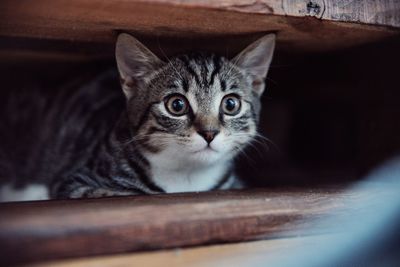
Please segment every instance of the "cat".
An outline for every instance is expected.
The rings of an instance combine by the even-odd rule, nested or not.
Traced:
[[[25,94],[28,100],[23,103],[42,105],[33,112],[27,105],[14,114],[13,122],[6,124],[8,114],[1,123],[3,135],[0,148],[0,176],[3,180],[3,201],[13,182],[21,187],[29,182],[45,186],[50,198],[76,198],[181,192],[193,192],[243,187],[243,182],[234,175],[233,168],[233,159],[256,135],[261,106],[260,99],[265,87],[265,80],[273,55],[276,35],[270,33],[251,44],[231,60],[215,54],[203,53],[192,53],[179,55],[164,62],[131,35],[123,33],[117,37],[116,49],[117,75],[114,70],[105,72],[84,85],[73,84],[66,90],[60,90],[51,97],[42,95],[33,101]],[[30,127],[26,127],[33,118],[41,121]],[[8,108],[17,102],[11,96],[7,104]],[[123,94],[116,84],[118,77]],[[23,148],[19,150],[15,148],[16,144]]]

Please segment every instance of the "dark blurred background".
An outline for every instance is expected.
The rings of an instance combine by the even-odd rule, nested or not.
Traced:
[[[253,183],[260,185],[286,185],[335,184],[359,179],[371,169],[400,151],[400,48],[400,38],[394,38],[386,41],[323,54],[291,54],[278,51],[272,65],[267,81],[267,88],[263,100],[263,113],[261,127],[261,132],[273,142],[256,148],[264,153],[261,157],[254,148],[249,151],[249,157],[255,159],[254,168],[241,167],[242,173],[246,173],[246,169],[257,170],[251,177]]]

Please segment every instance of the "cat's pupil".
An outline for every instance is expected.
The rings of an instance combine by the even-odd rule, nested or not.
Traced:
[[[236,101],[234,99],[230,98],[228,98],[225,103],[226,107],[225,108],[229,111],[231,111],[235,109],[236,105]]]
[[[184,108],[185,103],[184,102],[182,99],[177,99],[172,102],[172,107],[174,110],[174,111],[178,112],[183,110]]]

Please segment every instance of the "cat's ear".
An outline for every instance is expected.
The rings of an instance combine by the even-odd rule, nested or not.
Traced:
[[[123,33],[118,36],[116,47],[116,59],[121,81],[122,88],[127,98],[129,99],[140,84],[144,82],[144,77],[160,66],[163,62],[147,48],[135,38],[127,34]]]
[[[272,61],[275,44],[275,34],[268,34],[254,42],[247,47],[234,58],[231,60],[234,64],[247,71],[252,79],[252,84],[253,90],[257,96],[261,96],[264,90],[265,85],[264,81],[270,66],[271,61]]]

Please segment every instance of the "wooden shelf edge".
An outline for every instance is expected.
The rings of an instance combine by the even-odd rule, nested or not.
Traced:
[[[221,10],[234,11],[244,13],[271,15],[291,16],[300,17],[314,17],[323,20],[329,20],[333,21],[355,23],[393,27],[400,28],[400,2],[393,0],[383,0],[377,1],[373,0],[361,1],[341,1],[333,0],[329,1],[317,0],[312,1],[306,0],[283,0],[279,1],[273,0],[263,0],[259,1],[249,0],[227,0],[223,1],[193,0],[186,1],[178,0],[154,0],[148,1],[142,0],[142,2],[147,2],[167,4],[172,4],[177,6],[181,6],[199,8],[211,8]]]
[[[116,37],[119,32],[127,32],[132,34],[151,48],[155,53],[171,55],[189,50],[205,50],[233,56],[250,43],[268,32],[278,33],[277,50],[308,52],[321,52],[341,49],[379,41],[399,35],[400,31],[398,10],[400,5],[397,1],[378,1],[373,5],[369,1],[352,1],[349,5],[339,6],[341,1],[328,1],[322,17],[304,9],[309,1],[250,1],[245,0],[221,1],[192,0],[188,1],[169,0],[135,1],[114,0],[110,1],[94,0],[90,1],[70,0],[51,1],[47,0],[23,0],[19,1],[5,0],[0,2],[0,48],[5,55],[16,54],[33,55],[35,59],[41,53],[50,53],[50,57],[67,57],[72,54],[77,54],[77,58],[92,56],[96,58],[112,58]],[[370,3],[368,7],[360,6],[362,2]],[[327,1],[311,1],[321,3]]]
[[[349,195],[340,189],[295,189],[234,191],[226,191],[185,194],[179,194],[97,199],[29,202],[0,204],[0,245],[2,249],[0,263],[18,263],[86,256],[191,246],[218,243],[224,243],[282,237],[296,235],[311,224],[312,219],[324,217],[335,212],[339,208],[350,212],[350,208],[346,207],[345,202]],[[327,229],[315,229],[312,231],[323,233]]]

